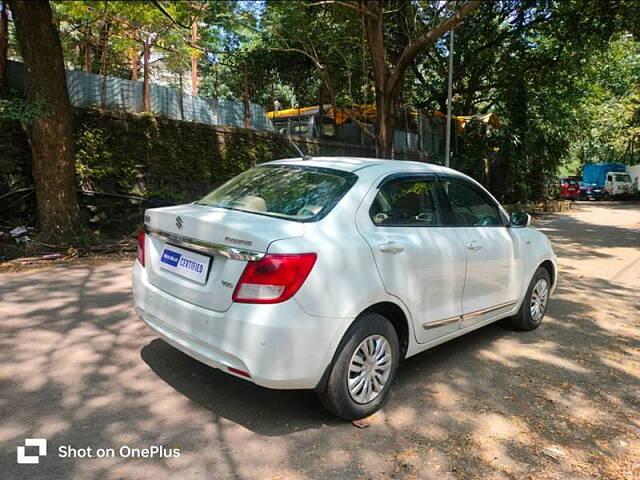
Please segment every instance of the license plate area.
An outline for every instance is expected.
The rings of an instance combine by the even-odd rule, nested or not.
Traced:
[[[162,250],[160,258],[160,265],[161,269],[171,272],[177,275],[203,285],[207,282],[208,276],[213,258],[205,255],[168,244],[166,244]]]

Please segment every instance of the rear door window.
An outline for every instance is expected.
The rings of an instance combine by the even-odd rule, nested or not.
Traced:
[[[440,219],[436,204],[436,199],[434,190],[434,178],[418,178],[408,179],[404,178],[390,181],[383,185],[373,202],[369,213],[374,224],[381,226],[435,226],[440,225]]]

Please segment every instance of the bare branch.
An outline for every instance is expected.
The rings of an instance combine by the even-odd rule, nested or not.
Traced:
[[[400,83],[406,70],[410,65],[420,51],[430,44],[435,43],[437,39],[447,32],[453,29],[467,16],[474,12],[481,4],[483,0],[473,0],[467,2],[454,14],[442,22],[437,26],[429,30],[424,32],[405,48],[400,57],[392,74],[389,79],[389,91],[394,91]]]

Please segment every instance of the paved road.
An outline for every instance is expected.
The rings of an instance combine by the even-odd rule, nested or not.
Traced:
[[[87,263],[0,274],[0,477],[9,479],[34,478],[160,479],[169,477],[238,479],[421,478],[455,479],[640,478],[640,296],[640,205],[578,204],[572,213],[546,217],[538,225],[550,235],[560,258],[561,279],[543,327],[532,333],[515,333],[494,324],[406,361],[387,407],[373,417],[370,428],[362,430],[327,417],[313,394],[303,391],[270,391],[210,369],[155,338],[133,314],[130,295],[129,262]],[[16,465],[16,448],[27,436],[48,438],[48,455],[37,465]],[[122,445],[139,448],[155,445],[180,449],[180,458],[124,458],[117,456]],[[115,449],[116,458],[60,458],[58,448],[64,446]],[[542,452],[547,446],[562,450],[556,460]]]

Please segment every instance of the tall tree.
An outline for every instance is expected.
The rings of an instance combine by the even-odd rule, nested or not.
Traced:
[[[258,67],[258,71],[278,69],[278,79],[292,84],[300,106],[317,103],[319,88],[323,90],[323,98],[335,107],[356,103],[363,103],[364,97],[358,93],[358,86],[361,90],[369,83],[366,73],[358,70],[362,59],[362,45],[358,35],[354,35],[360,28],[360,19],[356,14],[322,3],[304,3],[308,8],[301,8],[298,2],[273,2],[267,4],[260,21],[261,35],[257,44],[249,47],[252,52],[252,64]],[[273,84],[274,75],[265,77]],[[274,85],[264,85],[273,92]],[[352,88],[356,82],[356,89]]]
[[[50,241],[66,242],[74,235],[79,213],[79,208],[75,188],[75,176],[72,149],[72,112],[67,90],[62,51],[59,36],[52,18],[52,12],[48,1],[10,0],[9,4],[11,9],[21,52],[26,68],[26,82],[27,102],[46,102],[49,111],[37,117],[26,127],[31,145],[39,224],[42,237]]]
[[[363,25],[369,48],[372,64],[376,97],[376,154],[380,157],[390,158],[392,153],[396,111],[406,72],[418,54],[436,42],[440,37],[460,24],[463,19],[475,11],[483,0],[475,0],[466,2],[452,14],[439,21],[441,12],[446,12],[449,2],[434,2],[435,6],[435,17],[439,23],[423,22],[421,28],[415,29],[412,36],[405,35],[406,42],[400,50],[393,65],[385,34],[386,28],[385,15],[394,10],[388,1],[381,0],[361,1],[363,0],[343,1],[335,0],[336,4],[358,11],[362,17]],[[418,12],[428,10],[423,8],[415,11],[415,18],[419,17]],[[402,5],[396,9],[402,13]]]

